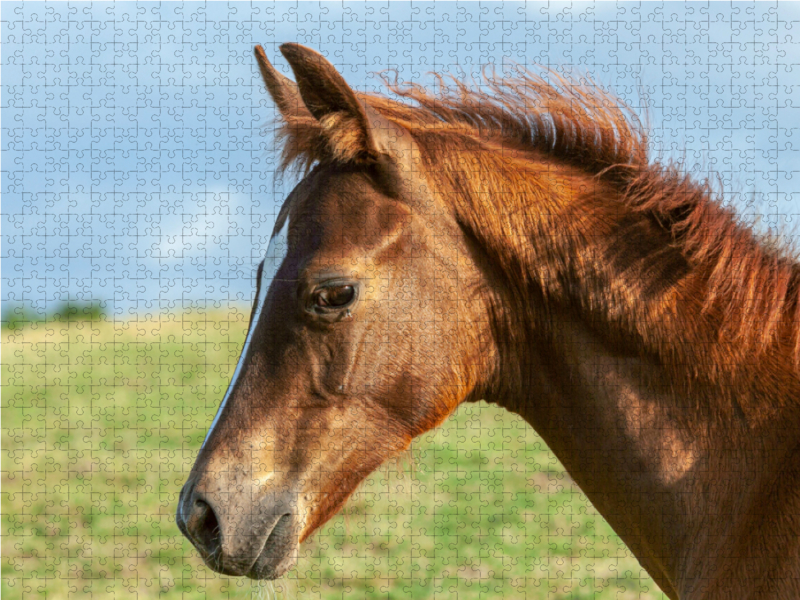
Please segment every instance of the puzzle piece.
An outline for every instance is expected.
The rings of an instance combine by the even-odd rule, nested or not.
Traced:
[[[280,173],[282,142],[275,134],[276,109],[259,76],[252,49],[260,43],[280,74],[294,78],[277,46],[293,41],[321,52],[358,93],[387,93],[380,72],[392,68],[399,78],[438,92],[442,83],[428,73],[451,74],[477,87],[485,64],[500,77],[541,66],[615,94],[647,123],[653,160],[676,161],[696,180],[710,179],[713,189],[756,231],[793,243],[800,214],[797,69],[799,16],[793,5],[738,5],[483,3],[40,3],[2,2],[2,249],[3,379],[2,594],[6,597],[236,597],[263,590],[263,584],[212,572],[175,524],[179,495],[237,366],[256,293],[256,276],[283,204],[303,173]],[[416,439],[409,454],[375,472],[359,486],[342,511],[299,547],[298,565],[270,589],[303,598],[364,597],[667,598],[571,478],[540,436],[519,417],[487,402],[464,404],[447,422]],[[397,310],[396,321],[416,322],[412,303]],[[418,361],[439,359],[432,346],[418,350]],[[436,275],[457,280],[458,268]],[[462,171],[477,168],[464,157]]]

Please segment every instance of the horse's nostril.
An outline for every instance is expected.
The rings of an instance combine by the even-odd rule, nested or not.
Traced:
[[[269,556],[276,552],[281,553],[293,536],[292,519],[291,513],[284,513],[278,520],[272,529],[268,534],[264,549],[265,554]]]
[[[210,556],[216,554],[221,548],[221,534],[218,520],[213,509],[208,503],[200,499],[196,499],[193,511],[194,515],[192,533],[195,540],[205,551]]]

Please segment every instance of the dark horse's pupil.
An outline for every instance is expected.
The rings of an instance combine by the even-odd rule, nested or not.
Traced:
[[[326,289],[320,292],[317,297],[317,304],[321,306],[329,306],[333,307],[342,306],[349,303],[352,299],[354,294],[354,287],[349,285]]]

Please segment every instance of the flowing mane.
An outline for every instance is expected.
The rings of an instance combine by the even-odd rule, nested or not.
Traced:
[[[388,91],[414,104],[406,104],[378,94],[356,94],[360,100],[412,134],[435,178],[444,183],[448,173],[441,174],[442,156],[470,156],[474,164],[487,168],[487,149],[523,162],[539,155],[555,160],[612,189],[630,210],[654,222],[671,237],[673,254],[642,254],[642,233],[634,223],[609,244],[609,254],[623,258],[637,257],[635,273],[628,271],[629,280],[657,271],[672,282],[690,270],[703,273],[702,282],[691,289],[703,312],[715,325],[717,340],[705,338],[697,341],[722,343],[727,350],[710,369],[733,369],[753,354],[762,355],[769,347],[792,358],[789,368],[797,370],[800,357],[800,270],[788,245],[765,240],[742,223],[734,211],[719,202],[708,180],[697,182],[676,164],[649,160],[648,134],[633,110],[620,99],[602,90],[586,77],[577,85],[550,71],[547,79],[525,70],[518,78],[500,78],[483,74],[484,90],[472,88],[457,79],[436,76],[440,93],[431,93],[417,84],[386,83]],[[347,136],[353,137],[353,129],[346,119],[329,118],[319,122],[301,106],[284,113],[278,134],[284,145],[282,168],[296,167],[307,171],[317,162],[357,160],[358,139],[348,144]],[[603,211],[595,196],[586,210]],[[691,352],[680,361],[690,365],[695,359]],[[470,193],[463,185],[459,193]]]

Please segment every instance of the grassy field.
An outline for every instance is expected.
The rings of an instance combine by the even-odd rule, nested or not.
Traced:
[[[175,526],[174,515],[178,495],[233,370],[244,336],[248,315],[243,312],[186,312],[128,321],[39,322],[3,334],[2,409],[2,598],[247,598],[491,598],[658,599],[665,598],[573,483],[541,440],[521,419],[484,403],[463,407],[443,427],[418,440],[408,464],[390,465],[370,477],[348,504],[345,515],[335,517],[303,547],[299,566],[282,581],[268,584],[221,576],[209,571]]]

